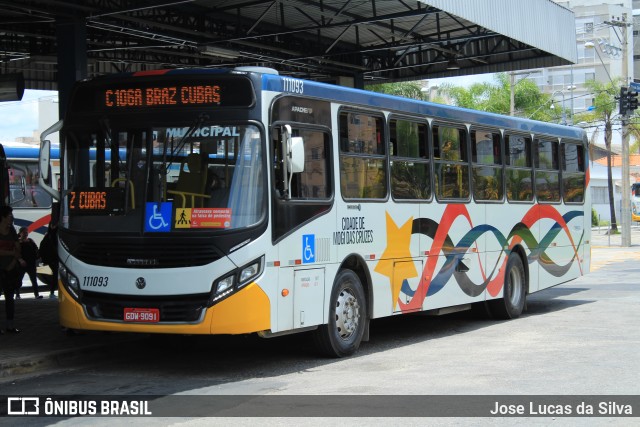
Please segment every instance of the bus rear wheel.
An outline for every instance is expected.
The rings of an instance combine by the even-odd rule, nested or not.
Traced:
[[[317,347],[323,354],[332,357],[344,357],[352,354],[358,349],[363,337],[366,323],[366,302],[362,285],[357,274],[351,270],[346,269],[337,274],[331,294],[328,323],[319,327],[314,336]]]
[[[493,317],[500,319],[511,319],[519,317],[522,313],[524,309],[526,296],[526,275],[521,257],[515,253],[509,254],[505,274],[503,292],[503,297],[495,300],[488,301],[488,305]]]

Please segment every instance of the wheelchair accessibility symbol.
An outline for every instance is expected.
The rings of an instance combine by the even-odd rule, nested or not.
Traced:
[[[145,212],[145,232],[167,232],[171,230],[171,225],[172,203],[168,202],[159,203],[147,202]]]
[[[303,242],[302,243],[302,260],[303,264],[315,262],[315,235],[303,235],[302,238]]]

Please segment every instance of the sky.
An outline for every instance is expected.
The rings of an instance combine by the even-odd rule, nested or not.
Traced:
[[[13,141],[18,137],[29,137],[33,135],[33,131],[37,130],[38,126],[38,99],[44,97],[57,97],[57,91],[29,90],[25,90],[22,101],[0,102],[0,117],[3,117],[0,121],[0,141]]]
[[[453,77],[434,79],[428,79],[430,86],[438,86],[442,84],[447,83],[451,84],[455,86],[460,86],[467,87],[475,83],[482,83],[486,82],[491,83],[495,83],[495,74],[491,73],[481,74]]]

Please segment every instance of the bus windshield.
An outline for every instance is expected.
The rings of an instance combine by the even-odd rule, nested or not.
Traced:
[[[250,124],[222,124],[201,117],[194,124],[170,123],[146,128],[112,125],[104,118],[92,129],[69,129],[66,134],[65,171],[63,175],[64,212],[61,226],[77,230],[137,232],[215,232],[252,226],[265,217],[265,174],[262,133],[257,126]]]

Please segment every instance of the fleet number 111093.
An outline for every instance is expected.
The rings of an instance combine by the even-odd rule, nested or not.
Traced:
[[[82,286],[85,287],[104,287],[108,286],[109,277],[105,276],[84,276]]]
[[[302,94],[304,93],[304,82],[300,80],[288,78],[283,78],[283,92],[289,92],[293,93]]]

